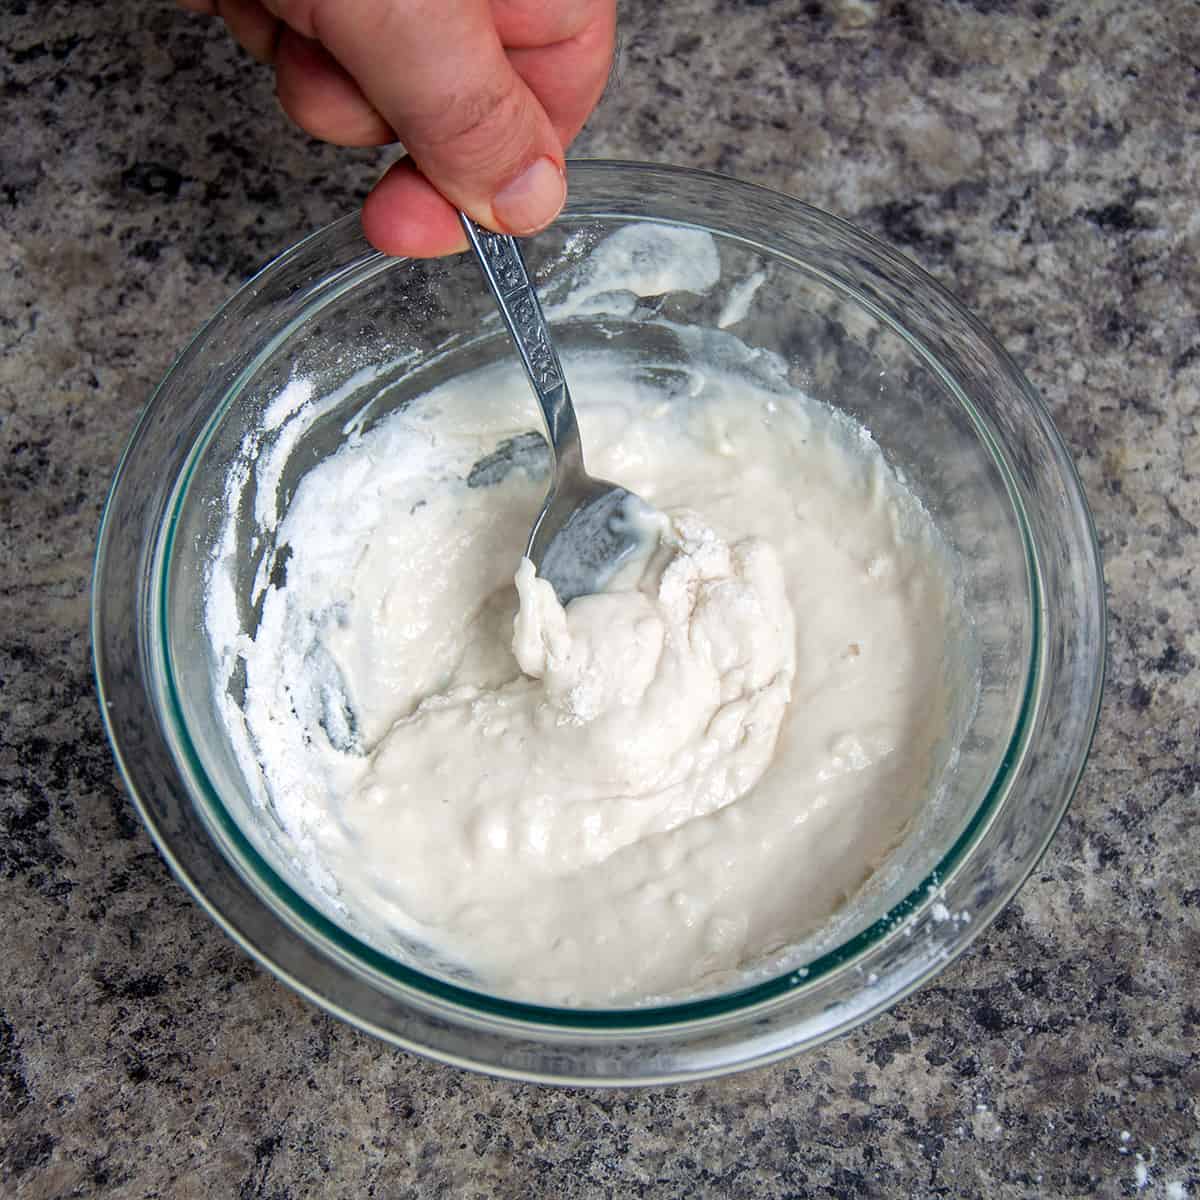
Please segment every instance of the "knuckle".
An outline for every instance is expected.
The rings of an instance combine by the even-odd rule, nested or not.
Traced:
[[[307,87],[301,73],[296,70],[289,57],[285,53],[278,55],[275,66],[275,94],[281,108],[292,121],[314,137],[325,138],[326,131],[325,107],[311,88]]]
[[[312,102],[310,96],[304,91],[281,86],[277,82],[276,95],[281,108],[290,120],[312,137],[324,141],[337,142],[343,140],[338,135],[340,130],[329,118],[321,106]]]
[[[510,73],[489,85],[451,94],[443,107],[428,124],[424,139],[432,149],[441,149],[453,146],[493,146],[506,140],[511,124],[519,120],[521,109],[520,84],[515,74]]]
[[[303,36],[311,38],[316,36],[316,11],[320,5],[320,0],[262,0],[264,6],[279,19]]]
[[[343,146],[367,146],[387,144],[395,140],[395,135],[382,117],[366,103],[330,106],[304,88],[290,86],[286,76],[276,73],[276,96],[282,110],[289,119],[314,138]]]

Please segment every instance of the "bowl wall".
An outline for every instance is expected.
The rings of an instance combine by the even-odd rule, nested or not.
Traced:
[[[773,386],[792,386],[847,412],[867,428],[958,555],[980,686],[977,705],[961,715],[959,752],[939,794],[886,867],[822,939],[799,948],[772,978],[729,994],[678,1005],[618,1011],[559,1010],[508,1002],[461,986],[416,945],[393,958],[365,944],[323,911],[247,786],[216,704],[213,652],[203,625],[206,576],[227,510],[227,479],[240,470],[235,590],[245,598],[268,550],[253,517],[264,496],[283,511],[300,477],[345,440],[443,379],[510,354],[473,263],[463,257],[430,264],[381,259],[346,220],[300,244],[241,290],[189,347],[152,401],[121,466],[102,530],[94,598],[97,669],[115,748],[145,819],[178,873],[220,921],[271,968],[322,1004],[392,1040],[450,1060],[531,1077],[631,1081],[710,1074],[770,1058],[833,1035],[903,995],[964,947],[1016,889],[1050,837],[1081,768],[1098,706],[1103,622],[1098,562],[1089,520],[1070,462],[1042,407],[1008,358],[970,316],[914,266],[844,224],[780,196],[710,176],[625,164],[581,164],[572,169],[572,201],[555,229],[531,242],[527,253],[552,312],[587,269],[594,246],[628,223],[664,222],[712,232],[721,258],[722,283],[707,295],[673,290],[554,322],[567,358],[594,348],[616,349],[667,380],[700,359],[729,356]],[[312,377],[328,405],[291,443],[280,475],[245,467],[248,436],[262,448],[292,433],[273,418],[272,403],[293,376]],[[720,333],[733,285],[759,280],[747,312]],[[253,633],[257,616],[246,600],[242,624]]]

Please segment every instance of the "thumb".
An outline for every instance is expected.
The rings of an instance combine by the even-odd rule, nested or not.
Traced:
[[[532,233],[552,221],[565,201],[566,187],[562,145],[544,109],[510,63],[496,29],[490,0],[323,0],[275,0],[281,16],[302,33],[318,38],[353,78],[371,104],[399,136],[416,166],[445,199],[491,229],[514,234]]]

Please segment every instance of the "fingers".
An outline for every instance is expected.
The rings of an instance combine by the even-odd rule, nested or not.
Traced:
[[[419,169],[447,200],[490,228],[516,234],[531,233],[552,221],[565,200],[562,142],[545,110],[509,61],[496,28],[489,0],[271,0],[273,8],[293,27],[320,40],[358,84],[370,104],[399,135]],[[412,182],[405,174],[397,192],[411,199]],[[384,188],[379,204],[393,192]]]
[[[221,16],[238,42],[257,58],[275,63],[279,102],[289,117],[313,136],[338,144],[364,146],[401,140],[411,153],[379,182],[364,205],[363,224],[370,241],[389,254],[426,256],[455,252],[466,246],[454,209],[460,207],[485,226],[516,234],[532,233],[550,223],[566,199],[563,147],[573,139],[602,94],[612,62],[616,0],[176,0],[182,8]]]
[[[222,19],[237,42],[259,62],[270,63],[273,59],[280,26],[278,19],[257,0],[214,0],[212,11]]]
[[[490,0],[492,17],[500,39],[505,46],[511,49],[546,47],[573,39],[600,19],[606,11],[615,17],[615,0]]]
[[[455,209],[418,170],[411,159],[405,158],[393,166],[376,185],[365,201],[362,213],[362,225],[365,236],[376,248],[389,255],[416,257],[438,257],[463,251],[467,244]]]
[[[355,81],[319,43],[284,27],[275,54],[276,95],[286,114],[298,125],[314,137],[342,146],[367,146],[388,144],[397,140],[397,134],[366,98]]]
[[[588,0],[593,19],[567,39],[542,46],[510,49],[508,55],[510,61],[547,113],[564,147],[574,139],[600,99],[608,82],[613,60],[616,33],[615,6],[609,2],[596,3]]]

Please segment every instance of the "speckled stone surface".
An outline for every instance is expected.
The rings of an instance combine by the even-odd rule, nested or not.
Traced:
[[[86,623],[90,556],[106,486],[136,415],[190,330],[263,259],[355,205],[387,155],[319,146],[290,129],[274,107],[269,76],[244,59],[216,28],[154,0],[6,2],[0,32],[0,1195],[15,1197],[503,1197],[1200,1196],[1200,682],[1200,6],[1190,0],[971,0],[626,0],[621,71],[577,150],[706,166],[787,191],[855,220],[920,261],[986,320],[1047,398],[1079,463],[1105,551],[1111,616],[1109,691],[1090,765],[1060,835],[1017,901],[961,962],[888,1014],[820,1052],[719,1082],[638,1092],[566,1091],[492,1081],[391,1050],[308,1007],[238,952],[174,883],[134,816],[114,772],[93,698]]]

